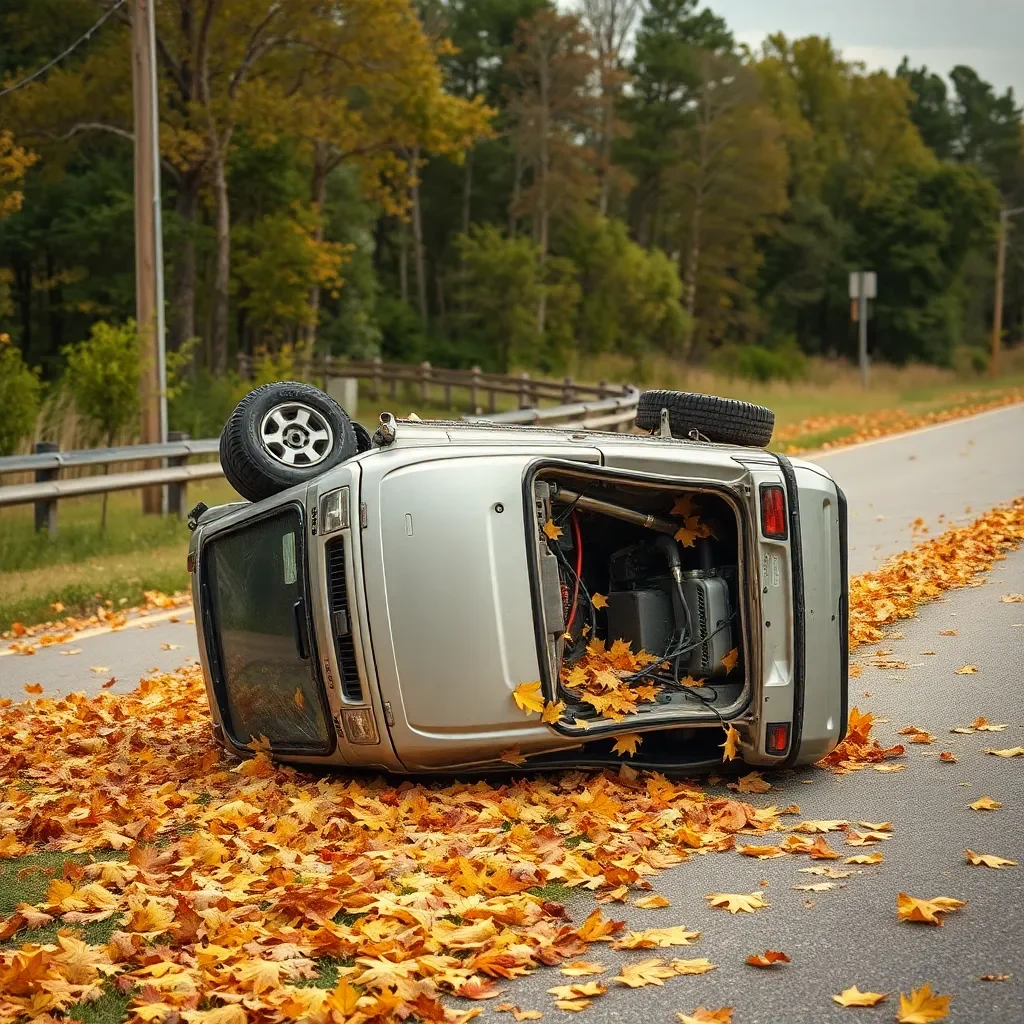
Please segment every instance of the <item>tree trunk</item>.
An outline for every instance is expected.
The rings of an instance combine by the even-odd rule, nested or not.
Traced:
[[[404,304],[408,304],[409,297],[408,280],[408,234],[406,222],[402,220],[399,225],[399,279],[401,300]]]
[[[216,251],[213,296],[212,335],[212,366],[215,374],[220,375],[226,373],[228,362],[230,283],[230,209],[226,173],[227,137],[222,143],[217,139],[212,157],[215,212]]]
[[[200,183],[198,171],[190,171],[182,174],[176,200],[176,211],[184,226],[183,239],[176,263],[171,304],[170,343],[172,350],[178,350],[183,344],[196,335],[196,310],[197,262],[195,232],[198,210]]]
[[[610,190],[610,176],[612,145],[613,94],[607,89],[602,103],[601,144],[600,160],[601,180],[599,198],[599,211],[603,217],[607,214]]]
[[[684,278],[686,284],[685,295],[686,310],[691,320],[691,326],[683,348],[683,361],[687,360],[692,349],[696,328],[696,314],[697,276],[699,268],[700,250],[701,198],[696,197],[691,223],[691,235]]]
[[[473,149],[469,148],[465,154],[463,181],[462,206],[462,235],[468,235],[471,221],[471,206],[473,179]]]
[[[545,271],[549,240],[548,236],[549,222],[548,194],[550,164],[549,141],[549,86],[548,75],[549,69],[545,63],[540,66],[539,85],[539,95],[541,115],[539,138],[538,182],[539,186],[537,240],[539,248],[540,292],[537,311],[537,331],[542,336],[545,329],[547,291],[545,277]]]
[[[511,238],[516,238],[518,223],[518,213],[522,192],[522,180],[524,160],[520,146],[517,141],[515,149],[513,193],[509,207],[509,214],[508,231]]]
[[[314,238],[317,243],[322,242],[324,237],[324,221],[327,193],[327,184],[329,171],[328,162],[328,143],[323,140],[317,140],[314,146],[312,189],[312,203],[317,215]],[[315,346],[318,317],[321,298],[321,287],[315,283],[309,294],[309,322],[301,329],[301,336],[308,344],[311,355]]]
[[[411,179],[412,218],[414,251],[414,261],[416,276],[418,307],[422,323],[426,326],[428,320],[427,291],[424,257],[418,169],[420,149],[415,147],[410,165]]]

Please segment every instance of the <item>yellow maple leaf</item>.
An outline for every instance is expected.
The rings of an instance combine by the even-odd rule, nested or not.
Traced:
[[[699,536],[699,521],[696,516],[684,520],[684,525],[679,528],[674,535],[674,539],[680,543],[685,547],[694,547],[696,540]]]
[[[1007,758],[1009,757],[1024,756],[1024,746],[1018,746],[1016,747],[997,749],[987,748],[985,752],[996,756]]]
[[[695,958],[693,959],[679,959],[671,961],[670,965],[678,976],[682,976],[703,974],[715,969],[718,965],[713,964],[705,958]]]
[[[677,1012],[676,1016],[680,1024],[732,1024],[733,1007],[722,1007],[715,1010],[711,1010],[700,1005],[690,1014]]]
[[[845,829],[849,823],[847,820],[807,820],[801,822],[797,825],[792,827],[791,831],[805,833],[825,833]]]
[[[586,942],[601,941],[610,941],[612,936],[622,929],[624,922],[605,919],[602,915],[599,907],[591,913],[577,930],[578,936]]]
[[[727,673],[731,673],[736,667],[739,655],[738,648],[732,648],[722,659],[722,663],[725,668]]]
[[[900,993],[900,1004],[897,1019],[898,1024],[931,1024],[946,1017],[948,1013],[951,996],[945,995],[933,995],[930,984],[925,983],[920,989],[911,990],[910,996]]]
[[[857,855],[846,858],[845,863],[849,864],[870,865],[875,865],[883,862],[885,856],[880,852],[875,852],[868,855]]]
[[[248,1018],[246,1012],[240,1005],[230,1004],[206,1010],[181,1011],[180,1016],[191,1024],[246,1024]]]
[[[551,724],[560,721],[566,706],[562,700],[555,702],[547,702],[544,706],[541,718],[543,722]]]
[[[860,991],[857,986],[853,985],[837,995],[831,996],[835,1002],[845,1007],[867,1007],[874,1006],[886,999],[888,994],[865,991]]]
[[[513,691],[513,697],[517,706],[526,713],[543,712],[545,704],[545,697],[540,693],[541,681],[521,682]]]
[[[1001,809],[1003,804],[986,795],[979,798],[969,805],[972,810],[979,811],[989,811]]]
[[[613,949],[630,949],[663,948],[690,944],[692,940],[699,938],[700,932],[687,930],[685,926],[680,925],[664,928],[653,928],[640,931],[631,931],[621,938],[616,940],[612,944]]]
[[[722,761],[730,761],[734,759],[738,756],[739,750],[738,746],[740,738],[738,731],[731,724],[726,727],[726,735],[725,742],[719,746],[723,749]]]
[[[689,492],[675,498],[670,514],[678,516],[685,519],[694,515],[696,510],[694,507],[695,496]]]
[[[964,852],[969,863],[975,866],[985,866],[991,868],[999,869],[1010,866],[1016,866],[1018,862],[990,854],[980,854],[965,848]]]
[[[591,602],[594,608],[599,609],[603,609],[608,607],[608,601],[606,596],[595,592],[591,597]]]
[[[947,897],[937,897],[927,900],[912,897],[900,891],[897,898],[897,913],[898,919],[918,923],[928,923],[938,926],[942,926],[942,915],[958,910],[965,906],[967,902]]]
[[[605,994],[607,990],[607,986],[600,982],[578,982],[550,988],[546,991],[559,999],[591,998]]]
[[[978,670],[976,666],[968,664],[969,665],[963,665],[960,669],[955,670],[955,674],[975,674]]]
[[[757,891],[747,894],[712,893],[707,896],[710,906],[727,910],[731,913],[746,912],[750,913],[769,906],[764,897],[763,893]]]
[[[243,962],[233,968],[234,977],[242,984],[243,988],[250,988],[255,995],[280,986],[282,965],[280,962],[260,959],[250,959]]]
[[[303,709],[305,701],[303,692],[301,688],[297,687],[293,696],[293,702],[298,709]]]
[[[625,965],[614,979],[620,984],[633,988],[644,987],[652,984],[662,986],[665,979],[676,976],[677,972],[662,959],[657,958]]]
[[[638,899],[633,902],[635,906],[642,909],[657,909],[671,906],[670,901],[660,894],[655,893]]]
[[[563,535],[563,530],[559,527],[549,518],[545,523],[543,527],[543,531],[548,538],[555,541]]]
[[[768,792],[772,788],[771,784],[764,779],[760,772],[755,770],[744,776],[740,777],[735,785],[739,793],[756,794]],[[730,784],[730,789],[734,785]]]
[[[642,737],[636,733],[624,733],[617,737],[612,749],[613,752],[621,756],[625,754],[632,756],[636,753],[637,748],[642,742]]]
[[[1005,724],[997,724],[989,722],[984,716],[980,716],[971,723],[971,728],[977,731],[999,732],[1004,730],[1009,726]]]
[[[520,766],[526,763],[526,757],[521,754],[519,746],[517,745],[500,753],[500,760],[506,763],[516,766]]]
[[[605,972],[608,969],[599,963],[579,960],[563,965],[560,969],[563,974],[569,976],[584,976],[600,974]]]

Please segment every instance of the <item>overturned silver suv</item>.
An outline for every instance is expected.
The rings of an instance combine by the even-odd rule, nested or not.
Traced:
[[[765,408],[712,396],[651,390],[640,397],[635,434],[480,423],[397,420],[385,413],[372,437],[325,394],[305,384],[282,382],[255,389],[240,403],[221,436],[221,459],[227,478],[250,501],[194,511],[189,559],[200,649],[216,737],[240,756],[264,748],[280,761],[416,772],[582,767],[621,762],[668,772],[720,764],[724,745],[750,765],[770,767],[812,763],[828,753],[845,733],[847,713],[847,527],[845,496],[824,469],[766,451],[775,417]]]

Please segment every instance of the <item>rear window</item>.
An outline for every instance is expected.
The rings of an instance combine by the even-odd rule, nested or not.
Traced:
[[[297,508],[291,507],[213,539],[204,549],[205,578],[216,651],[215,687],[228,733],[239,746],[264,735],[274,748],[293,748],[319,752],[331,748],[332,738],[313,657],[303,660],[299,654],[299,641],[308,653],[313,635],[307,619],[302,519]]]

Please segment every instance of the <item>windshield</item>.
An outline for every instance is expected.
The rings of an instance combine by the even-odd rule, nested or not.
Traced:
[[[322,751],[331,747],[331,735],[316,674],[306,607],[304,553],[302,523],[298,509],[294,506],[213,539],[204,549],[205,574],[214,643],[219,639],[219,648],[213,658],[216,688],[226,730],[235,743],[242,746],[263,735],[273,746]]]

